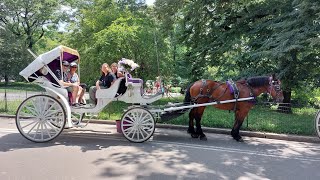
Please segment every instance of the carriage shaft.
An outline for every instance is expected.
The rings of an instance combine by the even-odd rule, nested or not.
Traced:
[[[242,101],[246,101],[254,99],[254,97],[250,97],[246,98],[242,98],[229,100],[221,101],[217,101],[209,103],[197,104],[183,106],[177,107],[164,108],[163,110],[164,112],[169,111],[173,111],[180,110],[188,108],[193,108],[205,106],[221,104],[232,103],[238,101],[236,102]]]

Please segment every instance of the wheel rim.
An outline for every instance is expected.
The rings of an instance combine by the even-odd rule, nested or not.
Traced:
[[[155,127],[155,123],[154,118],[150,112],[144,109],[140,108],[135,108],[127,111],[123,116],[121,120],[121,129],[123,133],[123,134],[129,141],[136,142],[143,142],[147,140],[153,135]]]
[[[66,121],[66,117],[65,112],[62,106],[58,101],[53,98],[49,96],[41,95],[36,95],[29,98],[22,102],[17,111],[16,120],[17,127],[19,131],[23,136],[32,141],[37,142],[44,142],[49,141],[53,139],[59,135],[62,131]]]

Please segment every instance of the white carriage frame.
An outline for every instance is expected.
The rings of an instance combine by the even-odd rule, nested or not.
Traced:
[[[125,77],[120,78],[115,81],[110,88],[106,89],[99,89],[96,91],[97,105],[91,108],[85,107],[70,107],[68,100],[68,93],[65,87],[61,84],[56,76],[53,72],[48,66],[49,63],[59,58],[61,64],[63,57],[63,53],[66,52],[79,57],[80,60],[79,54],[76,50],[63,46],[59,46],[54,49],[46,53],[40,55],[30,64],[23,70],[19,73],[27,80],[34,79],[33,83],[35,83],[44,88],[48,94],[50,96],[58,100],[62,104],[65,109],[67,117],[67,121],[65,127],[70,128],[74,126],[71,120],[71,113],[90,113],[95,114],[99,113],[102,109],[112,101],[121,101],[134,104],[146,105],[158,100],[162,97],[162,92],[158,92],[157,94],[152,96],[142,95],[141,90],[143,86],[142,81],[136,78],[130,78],[130,79],[139,81],[139,83],[135,83],[129,82],[129,78],[126,74]],[[39,76],[35,74],[39,70],[45,71],[48,73],[59,83],[58,87],[50,81],[44,76]],[[127,89],[125,93],[116,97],[115,97],[119,88],[120,83],[124,78]],[[128,74],[127,69],[124,73]]]

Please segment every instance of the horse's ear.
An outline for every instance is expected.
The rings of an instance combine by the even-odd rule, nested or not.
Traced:
[[[275,74],[272,74],[272,80],[277,80],[277,79]]]

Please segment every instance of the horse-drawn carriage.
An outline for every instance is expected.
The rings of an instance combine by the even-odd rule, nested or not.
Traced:
[[[19,107],[16,114],[16,124],[18,129],[23,136],[28,139],[35,142],[44,142],[52,140],[60,134],[64,128],[79,127],[82,120],[85,114],[95,114],[101,111],[106,105],[112,101],[122,101],[133,104],[138,104],[140,105],[130,106],[128,110],[122,115],[122,128],[124,136],[129,140],[135,142],[143,142],[151,137],[155,128],[155,118],[148,109],[142,107],[142,105],[147,105],[161,98],[162,92],[152,95],[143,95],[142,91],[142,79],[132,78],[128,71],[124,69],[125,76],[116,80],[110,88],[106,89],[98,89],[96,93],[97,103],[95,106],[86,106],[76,107],[70,106],[69,101],[70,95],[57,78],[54,72],[58,69],[62,67],[62,61],[75,62],[80,63],[80,57],[77,51],[64,46],[60,46],[52,50],[39,56],[20,73],[27,81],[35,83],[42,87],[46,90],[46,94],[32,96],[23,101]],[[126,91],[122,94],[117,94],[121,81],[125,81]]]
[[[77,107],[71,106],[69,101],[70,95],[67,90],[60,82],[54,72],[58,69],[62,67],[62,61],[75,62],[80,63],[80,57],[77,51],[64,46],[60,46],[50,51],[40,55],[22,71],[20,73],[26,80],[37,84],[45,89],[47,93],[32,96],[24,100],[17,110],[16,117],[16,124],[19,131],[23,136],[29,140],[36,142],[46,142],[55,138],[66,128],[79,127],[83,127],[88,124],[92,116],[89,116],[89,121],[83,126],[81,123],[85,115],[97,114],[112,101],[121,101],[131,104],[121,117],[121,129],[125,138],[132,142],[143,142],[149,139],[154,133],[156,120],[176,117],[186,112],[191,109],[189,116],[189,127],[188,132],[194,137],[206,138],[200,127],[200,122],[203,111],[206,106],[213,105],[219,109],[234,110],[236,115],[235,118],[235,124],[231,132],[234,139],[240,140],[239,131],[243,120],[253,105],[251,101],[257,96],[263,92],[267,92],[277,99],[282,95],[280,88],[280,81],[273,77],[265,77],[248,80],[243,82],[241,81],[233,84],[207,80],[198,81],[188,88],[184,103],[170,103],[164,106],[151,106],[151,104],[162,97],[163,93],[162,91],[152,95],[145,95],[143,92],[143,80],[136,78],[132,78],[128,69],[123,66],[127,63],[122,60],[118,63],[122,68],[125,76],[118,79],[107,89],[98,89],[96,92],[97,104],[92,106],[88,105]],[[238,84],[240,95],[226,93],[235,89],[235,84]],[[126,87],[125,91],[119,94],[120,83],[124,81]],[[317,133],[319,134],[320,121],[317,121]],[[193,119],[195,119],[197,128],[195,132],[194,128]],[[127,60],[129,62],[137,67],[133,61]]]

